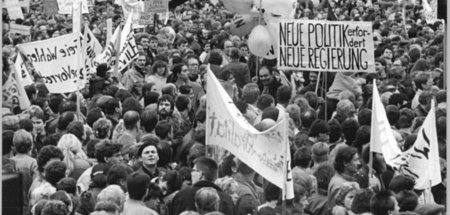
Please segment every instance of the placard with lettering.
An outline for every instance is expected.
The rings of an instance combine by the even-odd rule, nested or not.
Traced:
[[[153,13],[163,13],[168,11],[168,0],[145,0],[144,4],[145,8],[144,11],[148,13],[148,12]]]
[[[78,63],[81,62],[81,57],[79,47],[80,36],[78,32],[69,34],[54,38],[20,45],[20,48],[29,61],[30,60],[33,65],[38,76],[43,79],[50,93],[62,93],[73,92],[77,90],[77,82],[85,79],[85,67],[88,66],[83,64],[79,71],[78,67]]]
[[[375,72],[374,55],[373,35],[371,22],[318,21],[312,20],[293,20],[281,19],[277,24],[278,34],[276,39],[277,49],[277,61],[279,69],[294,70],[322,71],[327,72]]]

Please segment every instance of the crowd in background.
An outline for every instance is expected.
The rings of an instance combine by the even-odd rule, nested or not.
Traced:
[[[210,159],[205,146],[206,104],[206,73],[210,68],[244,116],[260,132],[273,126],[285,115],[289,116],[289,137],[295,198],[286,202],[287,214],[343,215],[358,214],[386,215],[391,214],[445,215],[446,157],[446,89],[444,65],[444,21],[426,23],[420,0],[405,7],[405,14],[397,1],[371,1],[372,5],[360,0],[299,0],[295,5],[295,19],[357,21],[372,21],[376,73],[321,73],[309,71],[281,71],[276,68],[276,61],[254,56],[249,51],[246,36],[240,37],[232,34],[230,28],[234,14],[226,10],[221,2],[214,4],[205,0],[173,1],[169,2],[170,15],[166,23],[162,15],[151,25],[136,30],[136,39],[139,55],[124,71],[115,71],[113,66],[101,64],[80,93],[56,94],[48,92],[44,82],[28,63],[28,68],[36,83],[24,87],[32,106],[23,111],[18,107],[2,112],[3,174],[21,174],[21,187],[16,189],[22,199],[17,213],[38,215],[99,214],[145,215],[206,214],[282,214],[281,189],[266,180],[247,165],[229,153],[221,160]],[[436,125],[443,182],[429,189],[416,190],[414,178],[397,173],[385,163],[382,154],[374,153],[373,172],[369,175],[372,88],[375,81],[398,145],[402,151],[408,150],[417,138],[417,133],[430,109],[432,98],[436,101]],[[32,1],[24,19],[11,20],[3,9],[3,81],[6,81],[19,44],[57,37],[72,32],[72,15],[45,15],[41,1]],[[112,18],[114,28],[125,21],[122,8],[110,0],[97,0],[82,17],[103,47],[106,43],[106,20]],[[8,31],[10,22],[31,26],[31,36],[12,34]],[[77,112],[77,95],[81,95],[81,108]],[[296,85],[290,84],[291,76]],[[3,199],[9,195],[3,192]]]

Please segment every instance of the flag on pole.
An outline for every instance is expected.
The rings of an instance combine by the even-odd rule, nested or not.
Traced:
[[[431,109],[417,135],[417,138],[414,144],[411,148],[395,157],[390,162],[395,170],[403,174],[411,177],[415,179],[415,189],[426,189],[436,185],[442,182],[438,149],[435,112],[434,100],[431,101]]]
[[[19,74],[16,70],[14,65],[10,65],[10,73],[6,81],[3,85],[2,88],[3,95],[2,106],[5,107],[9,108],[12,110],[16,107],[20,107],[21,111],[31,106],[31,104],[25,91],[24,87],[20,81],[18,79]]]
[[[21,53],[18,53],[16,60],[14,65],[17,72],[18,73],[17,78],[22,85],[22,86],[26,87],[25,86],[33,84],[34,82],[26,66]]]
[[[232,100],[210,69],[208,69],[207,76],[207,108],[206,131],[206,144],[222,147],[235,155],[235,156],[273,184],[281,188],[287,199],[291,199],[294,197],[292,175],[289,170],[290,162],[289,145],[287,132],[288,126],[288,120],[286,117],[273,127],[263,132],[257,131],[245,118],[237,108]]]
[[[383,153],[385,160],[390,159],[401,153],[401,151],[397,144],[392,130],[386,114],[385,109],[381,101],[376,83],[374,80],[373,86],[372,107],[371,134],[370,145],[371,152]]]

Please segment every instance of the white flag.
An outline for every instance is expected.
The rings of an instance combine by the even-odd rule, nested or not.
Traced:
[[[237,108],[232,100],[211,71],[208,69],[207,78],[207,102],[206,137],[206,144],[211,145],[219,146],[227,150],[236,156],[240,160],[245,163],[259,174],[275,185],[283,189],[287,199],[293,198],[293,185],[292,176],[287,168],[290,164],[289,144],[287,132],[288,126],[288,120],[285,118],[273,127],[263,132],[259,132],[251,125],[248,122],[242,114]]]
[[[373,152],[382,153],[386,161],[397,155],[401,153],[401,151],[397,144],[392,131],[391,126],[387,118],[386,114],[385,109],[381,101],[377,87],[374,80],[373,86],[372,107],[371,134],[370,145],[370,150]]]
[[[413,146],[409,149],[393,159],[394,163],[394,169],[405,175],[409,176],[415,179],[415,189],[426,189],[436,185],[442,182],[438,149],[438,145],[436,128],[434,100],[431,101],[431,109],[417,135],[417,138]]]
[[[20,81],[18,79],[19,74],[16,70],[14,65],[10,65],[10,73],[5,83],[3,84],[2,89],[3,95],[2,106],[5,107],[10,108],[11,110],[15,108],[16,107],[20,107],[21,110],[28,108],[31,104],[25,91],[24,87]]]

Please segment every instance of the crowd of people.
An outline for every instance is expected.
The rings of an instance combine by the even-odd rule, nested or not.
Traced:
[[[17,107],[2,112],[3,175],[19,174],[21,187],[13,190],[20,193],[21,201],[11,214],[58,215],[78,214],[83,215],[118,214],[129,215],[262,214],[283,214],[346,215],[357,214],[386,215],[390,214],[427,215],[445,214],[446,184],[446,87],[444,76],[444,21],[426,22],[420,1],[405,6],[395,1],[328,0],[297,0],[294,19],[357,21],[373,22],[376,73],[321,73],[309,71],[281,71],[276,68],[276,60],[257,57],[250,53],[246,36],[232,35],[230,27],[233,16],[220,2],[216,4],[203,0],[180,1],[171,0],[168,22],[157,18],[154,24],[137,30],[136,39],[139,55],[124,71],[114,71],[115,66],[100,64],[86,86],[78,92],[62,94],[49,93],[43,80],[27,65],[35,83],[24,87],[32,106],[24,110]],[[289,116],[289,140],[295,198],[286,200],[286,207],[282,207],[282,190],[228,152],[221,160],[212,160],[205,140],[207,97],[205,76],[208,70],[212,71],[248,122],[261,132],[270,128],[284,116]],[[426,190],[416,190],[414,178],[399,173],[384,162],[383,155],[370,151],[373,82],[377,84],[381,99],[398,145],[403,152],[415,143],[420,128],[431,107],[431,99],[436,101],[436,125],[443,182]],[[42,1],[32,1],[24,19],[11,20],[3,9],[3,82],[11,71],[9,67],[19,53],[16,47],[23,43],[57,37],[72,32],[72,15],[45,15]],[[106,19],[112,18],[114,28],[125,21],[121,7],[110,0],[96,1],[82,17],[102,45],[106,45]],[[8,31],[10,22],[31,26],[31,36],[12,34]],[[368,164],[371,152],[374,156],[372,172]],[[11,194],[3,192],[3,202]],[[77,107],[77,95],[81,105]],[[176,35],[169,34],[171,28]]]

